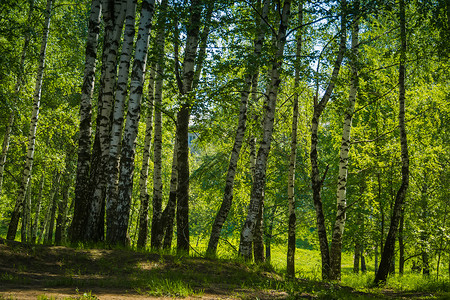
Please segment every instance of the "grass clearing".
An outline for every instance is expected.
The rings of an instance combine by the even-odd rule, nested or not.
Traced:
[[[10,246],[0,243],[0,299],[10,299],[1,291],[15,290],[19,287],[34,289],[71,290],[69,299],[106,299],[104,292],[134,295],[128,297],[162,297],[181,298],[185,297],[208,298],[228,297],[242,299],[295,299],[306,297],[321,299],[395,299],[403,297],[418,299],[450,299],[448,276],[435,280],[416,274],[408,274],[390,277],[385,287],[371,287],[374,275],[373,270],[369,267],[367,273],[353,274],[352,269],[352,256],[347,254],[343,255],[342,283],[321,281],[320,266],[320,256],[318,251],[298,249],[296,255],[297,278],[293,280],[285,280],[285,247],[277,246],[273,247],[271,264],[258,264],[246,263],[236,256],[230,256],[215,258],[207,258],[199,256],[201,243],[192,256],[182,255],[166,252],[135,251],[121,248],[113,249],[90,249],[85,246],[73,248],[66,247],[32,246],[16,244]],[[41,299],[53,299],[46,293],[40,293]]]

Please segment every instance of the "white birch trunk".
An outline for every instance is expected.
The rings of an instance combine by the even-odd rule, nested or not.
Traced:
[[[247,112],[249,95],[252,87],[253,79],[257,76],[259,65],[258,61],[259,61],[264,40],[265,30],[270,0],[265,0],[261,14],[261,19],[259,24],[258,33],[255,39],[253,56],[248,63],[247,69],[247,73],[244,79],[244,86],[241,94],[238,124],[236,131],[234,145],[230,157],[225,186],[223,200],[212,227],[210,238],[207,251],[208,255],[215,255],[216,253],[221,231],[232,205],[234,180],[241,149],[245,134],[247,123]]]
[[[146,69],[147,57],[150,33],[152,22],[155,0],[144,0],[142,4],[141,16],[136,45],[135,55],[131,77],[129,102],[122,144],[119,185],[118,202],[115,211],[115,217],[112,223],[111,243],[124,245],[129,244],[129,238],[127,233],[133,184],[134,159],[135,155],[135,143],[137,135],[140,115],[140,108]]]
[[[313,196],[313,201],[316,213],[316,221],[320,247],[322,264],[322,279],[328,279],[330,275],[330,260],[328,240],[326,232],[325,221],[321,197],[321,190],[325,176],[327,172],[328,168],[324,172],[323,178],[321,178],[318,165],[318,153],[317,149],[318,145],[318,132],[321,114],[322,114],[332,94],[340,69],[346,48],[346,1],[344,0],[341,3],[341,28],[339,49],[332,73],[326,90],[319,103],[317,96],[314,99],[314,103],[313,114],[311,122],[311,147],[310,151],[311,173],[311,180]]]
[[[272,137],[275,113],[275,109],[279,85],[280,85],[280,73],[283,60],[284,47],[286,42],[286,33],[288,26],[290,11],[291,1],[286,0],[283,5],[281,19],[276,40],[277,51],[275,55],[270,75],[270,83],[268,91],[268,97],[265,108],[263,126],[263,137],[258,151],[255,172],[255,179],[252,188],[250,203],[248,209],[247,218],[242,229],[239,250],[240,255],[245,259],[250,260],[252,255],[252,243],[258,214],[263,203],[266,174],[267,159],[270,149]]]
[[[2,150],[2,154],[0,158],[0,197],[2,193],[2,188],[4,175],[4,171],[7,155],[9,148],[12,128],[14,124],[15,115],[12,110],[9,117],[7,126],[5,129],[5,134],[3,139]],[[26,55],[30,40],[30,34],[28,29],[25,34],[21,57],[19,64],[19,69],[15,85],[14,91],[16,99],[18,99],[22,82],[23,72]],[[34,8],[34,1],[30,1],[30,7],[27,19],[27,24],[30,24],[32,20],[32,15]]]
[[[52,0],[48,0],[47,3],[45,13],[45,18],[39,58],[38,70],[36,75],[36,79],[33,100],[33,109],[30,124],[28,139],[27,154],[23,174],[22,182],[13,212],[12,211],[11,220],[8,229],[7,238],[14,241],[20,216],[20,212],[22,208],[30,178],[32,170],[35,146],[36,132],[40,106],[42,82],[44,73],[46,53],[50,24],[51,11],[52,5]]]
[[[163,0],[161,3],[160,18],[158,19],[157,38],[156,42],[157,64],[155,88],[155,107],[154,124],[155,128],[154,139],[154,158],[153,181],[153,199],[152,203],[153,207],[152,225],[151,232],[151,245],[152,249],[157,249],[161,248],[163,235],[162,216],[162,202],[163,198],[162,193],[163,188],[162,177],[162,112],[161,114],[162,103],[163,81],[165,60],[164,59],[164,53],[166,32],[165,28],[167,5],[168,0]]]
[[[126,9],[124,37],[120,59],[113,114],[111,133],[111,139],[109,148],[108,169],[107,197],[106,202],[106,240],[109,241],[109,230],[112,220],[115,216],[114,211],[117,204],[118,182],[119,171],[120,145],[122,135],[122,131],[124,119],[124,110],[126,98],[127,99],[129,71],[133,48],[135,32],[136,0],[127,1]]]
[[[40,185],[38,198],[37,199],[36,206],[35,215],[33,223],[32,236],[31,243],[35,244],[39,226],[39,219],[41,207],[42,199],[42,194],[45,181],[45,176],[42,176],[41,179]]]
[[[77,242],[85,239],[86,226],[86,222],[89,212],[89,201],[88,197],[89,191],[89,180],[91,149],[91,130],[92,106],[91,101],[94,89],[98,40],[100,28],[100,19],[102,7],[100,0],[92,0],[88,29],[88,34],[86,44],[85,63],[83,83],[81,91],[80,112],[80,120],[79,131],[76,182],[75,187],[74,214],[69,234],[72,242]]]
[[[150,69],[150,75],[148,89],[149,99],[148,103],[149,107],[147,114],[143,154],[142,164],[139,183],[140,189],[140,199],[139,222],[138,233],[137,248],[141,249],[145,249],[148,237],[148,218],[149,200],[148,187],[147,189],[150,155],[150,149],[152,136],[153,126],[154,95],[154,86],[155,66],[153,65]]]
[[[337,206],[335,223],[333,229],[331,246],[330,247],[330,263],[331,267],[330,278],[332,280],[340,280],[341,276],[341,262],[342,242],[346,217],[346,190],[348,167],[348,162],[350,146],[350,136],[352,124],[352,119],[354,111],[359,80],[358,75],[358,48],[359,42],[358,38],[359,30],[359,22],[358,17],[359,11],[356,10],[352,26],[352,45],[350,62],[351,66],[351,81],[348,100],[348,105],[346,111],[344,120],[342,138],[340,152],[339,170],[336,197],[337,195]],[[355,4],[359,7],[359,4],[356,0]]]
[[[13,124],[14,124],[14,114],[15,113],[11,112],[9,117],[7,126],[5,130],[5,133],[3,141],[2,150],[2,154],[0,160],[0,197],[2,193],[2,191],[3,177],[5,164],[6,162],[7,154],[9,149],[11,132]]]
[[[87,239],[94,242],[102,241],[104,238],[104,218],[106,191],[108,179],[108,166],[109,150],[111,138],[110,132],[111,128],[111,118],[115,96],[115,91],[117,80],[117,59],[119,47],[126,11],[127,3],[134,0],[103,0],[102,5],[105,28],[105,32],[103,50],[102,67],[101,90],[97,118],[97,124],[94,148],[92,162],[90,177],[92,191],[89,215],[87,225]]]

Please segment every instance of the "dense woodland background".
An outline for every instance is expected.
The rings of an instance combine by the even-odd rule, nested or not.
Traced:
[[[156,1],[2,0],[0,6],[0,136],[3,142],[0,169],[0,236],[34,243],[99,242],[142,248],[165,248],[221,255],[240,254],[249,260],[270,261],[271,245],[287,245],[289,223],[291,246],[322,251],[322,278],[340,279],[340,252],[354,253],[356,273],[362,257],[374,259],[378,267],[385,245],[393,241],[392,255],[382,256],[402,274],[405,268],[440,274],[450,272],[450,167],[450,64],[449,60],[450,22],[449,0],[397,1],[207,1]],[[218,211],[222,205],[225,218],[221,229]],[[343,139],[343,130],[350,134],[349,140]],[[398,194],[405,187],[404,201]],[[288,265],[287,274],[294,274]]]

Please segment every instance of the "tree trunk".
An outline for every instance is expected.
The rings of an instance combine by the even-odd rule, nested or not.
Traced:
[[[49,32],[51,12],[52,0],[47,0],[43,33],[39,58],[38,70],[37,70],[35,86],[33,98],[33,107],[28,138],[27,156],[26,157],[22,181],[21,185],[13,212],[12,212],[7,234],[7,239],[14,240],[16,234],[20,216],[20,212],[23,206],[25,200],[27,188],[30,178],[32,170],[35,146],[36,134],[40,106],[42,82],[44,73],[46,53],[47,44]]]
[[[289,170],[288,181],[288,238],[287,261],[287,276],[294,278],[295,276],[295,261],[296,239],[296,218],[295,209],[296,205],[295,196],[295,174],[296,168],[297,146],[298,114],[299,116],[298,107],[298,100],[299,96],[298,92],[300,80],[301,54],[302,40],[302,32],[300,28],[297,33],[297,43],[295,64],[294,93],[293,113],[292,120],[291,141]],[[302,26],[303,22],[303,1],[299,1],[299,21],[298,26]]]
[[[196,89],[200,81],[201,73],[203,66],[205,60],[207,55],[206,51],[207,49],[207,43],[210,31],[212,14],[214,9],[214,1],[206,1],[207,10],[204,21],[204,27],[200,35],[199,42],[199,46],[198,55],[196,61],[196,65],[193,82],[193,89]]]
[[[365,273],[367,271],[365,259],[364,252],[363,248],[361,248],[361,252],[360,256],[361,260],[361,272]]]
[[[130,95],[122,145],[119,184],[119,190],[117,207],[113,213],[114,217],[111,225],[112,229],[110,242],[114,244],[129,245],[129,239],[127,231],[128,227],[131,199],[133,187],[133,178],[135,151],[135,144],[138,131],[138,127],[140,115],[140,110],[144,79],[145,77],[148,48],[155,1],[153,0],[144,0],[142,4],[141,16],[136,44],[135,57],[131,76]]]
[[[117,78],[117,58],[123,26],[128,4],[131,0],[103,0],[102,5],[105,28],[102,62],[101,87],[98,105],[97,122],[94,145],[91,162],[90,186],[92,190],[89,215],[87,225],[87,240],[94,242],[98,242],[104,240],[106,191],[108,181],[109,151],[111,139],[111,123]]]
[[[405,257],[404,258],[405,246],[403,233],[404,225],[404,216],[403,209],[400,217],[399,226],[398,242],[399,246],[399,274],[403,274],[404,273],[404,269]]]
[[[354,252],[354,256],[353,273],[354,273],[358,274],[359,272],[360,257],[361,249],[361,245],[358,240],[357,242],[356,240],[355,245]]]
[[[69,194],[72,180],[72,174],[73,170],[72,165],[72,159],[74,156],[73,150],[68,146],[66,153],[65,164],[65,168],[63,180],[64,184],[61,194],[62,198],[61,201],[58,201],[58,214],[56,222],[55,237],[55,244],[58,245],[62,244],[65,229],[65,225],[67,216],[67,210],[69,198]]]
[[[328,167],[324,174],[322,179],[321,178],[318,165],[318,154],[317,150],[318,142],[318,133],[320,118],[322,113],[325,108],[334,88],[336,80],[338,76],[346,47],[346,1],[344,0],[341,3],[341,28],[339,49],[330,80],[324,95],[319,103],[317,94],[314,100],[314,104],[313,115],[311,125],[311,149],[310,153],[311,169],[311,180],[312,184],[313,200],[316,213],[316,219],[322,262],[322,277],[325,281],[330,278],[331,273],[330,257],[328,245],[328,240],[326,232],[325,220],[321,196],[321,190]]]
[[[276,53],[273,59],[273,63],[270,73],[270,82],[268,90],[268,96],[265,102],[265,108],[263,126],[263,137],[258,152],[255,170],[255,177],[252,188],[251,197],[247,217],[242,230],[239,249],[239,253],[247,260],[251,260],[251,250],[258,214],[263,204],[265,184],[267,160],[271,144],[276,104],[279,86],[281,82],[279,78],[282,64],[283,53],[286,40],[286,33],[289,21],[291,1],[286,0],[283,5],[281,19],[276,40]]]
[[[30,243],[31,239],[31,176],[30,178],[30,182],[28,185],[25,202],[24,205],[22,213],[22,218],[21,237],[21,242],[26,243]]]
[[[386,281],[388,275],[389,267],[393,259],[395,243],[399,220],[401,215],[409,183],[409,159],[407,143],[407,138],[405,124],[405,79],[406,47],[406,30],[405,7],[404,0],[400,0],[399,6],[400,12],[399,18],[400,20],[400,38],[401,42],[399,74],[399,122],[401,149],[402,171],[402,178],[401,185],[396,195],[389,231],[386,240],[378,272],[374,281],[376,285]]]
[[[53,240],[53,232],[54,228],[55,220],[56,209],[59,201],[58,202],[58,197],[61,177],[61,173],[59,171],[56,176],[56,180],[54,185],[53,186],[52,196],[49,201],[49,212],[50,212],[48,220],[46,223],[45,229],[44,244],[52,244]]]
[[[140,184],[140,199],[139,222],[137,246],[138,249],[145,249],[148,237],[148,218],[149,200],[149,196],[147,187],[150,156],[150,150],[153,127],[154,90],[154,85],[155,69],[153,65],[150,69],[150,75],[148,89],[149,101],[148,105],[149,107],[147,112],[145,136],[144,140],[143,159],[141,168],[139,186]],[[154,163],[154,169],[155,167],[155,161]],[[156,115],[156,108],[155,113]]]
[[[117,87],[115,95],[114,108],[112,116],[111,138],[109,147],[108,168],[108,175],[106,202],[106,240],[110,241],[109,232],[115,217],[114,212],[117,206],[118,184],[120,157],[120,144],[122,137],[122,131],[124,119],[124,112],[125,104],[128,93],[128,84],[130,64],[133,48],[135,34],[136,0],[127,1],[126,10],[124,36],[122,47],[122,52],[120,57],[119,68],[117,79]]]
[[[40,186],[39,190],[39,194],[36,202],[36,206],[35,215],[33,223],[32,234],[31,243],[34,244],[36,243],[36,240],[39,227],[39,217],[41,209],[42,198],[42,194],[45,181],[45,176],[41,176]]]
[[[3,178],[5,163],[6,163],[7,153],[9,149],[10,139],[12,127],[14,123],[14,114],[15,113],[11,112],[9,118],[7,126],[5,130],[5,131],[2,148],[2,154],[0,160],[0,197],[2,193],[2,191]]]
[[[64,234],[66,229],[65,227],[67,216],[67,210],[69,198],[70,186],[70,176],[67,176],[64,190],[62,193],[62,201],[59,201],[58,206],[58,214],[56,222],[55,237],[55,245],[60,245],[65,241]]]
[[[88,196],[90,191],[89,186],[91,151],[91,119],[92,115],[91,111],[92,107],[91,100],[94,89],[98,39],[100,28],[101,4],[100,0],[92,0],[91,9],[88,27],[88,33],[86,45],[84,76],[81,92],[80,111],[80,120],[78,146],[78,154],[74,206],[74,213],[69,234],[72,243],[82,241],[86,239],[85,233],[87,229],[86,223],[89,213],[89,200]]]
[[[428,187],[426,181],[426,172],[424,177],[424,182],[421,191],[421,218],[420,218],[424,225],[422,229],[420,239],[421,247],[422,255],[421,253],[422,259],[422,265],[423,275],[426,276],[430,275],[430,271],[428,249],[428,242],[429,234],[428,221],[429,223],[428,214]],[[402,217],[403,220],[403,214]]]
[[[257,263],[262,263],[265,261],[264,252],[264,237],[263,239],[264,233],[264,198],[263,198],[260,205],[254,231],[253,246],[253,251],[254,261]]]
[[[177,251],[182,252],[189,252],[189,154],[188,137],[190,114],[191,106],[193,102],[193,95],[192,91],[194,75],[195,60],[197,55],[197,49],[199,37],[199,31],[201,15],[201,5],[202,1],[198,0],[191,0],[190,20],[187,29],[187,33],[185,51],[180,89],[180,109],[177,115],[177,122],[176,135],[178,146],[177,156],[178,170],[177,209]]]
[[[153,184],[153,198],[152,200],[153,210],[151,236],[151,245],[152,249],[160,249],[162,245],[163,234],[162,213],[162,202],[163,198],[162,194],[163,190],[162,175],[162,102],[164,67],[165,62],[164,57],[165,40],[166,34],[165,28],[167,5],[167,0],[163,0],[161,3],[160,16],[158,20],[156,47],[155,51],[157,54],[157,71],[155,87],[155,124],[154,147],[154,161]]]
[[[174,224],[175,214],[177,203],[177,185],[178,179],[177,174],[177,156],[178,158],[177,151],[178,151],[176,139],[175,138],[173,153],[172,171],[171,173],[170,186],[169,197],[167,205],[163,213],[163,221],[162,219],[164,235],[163,248],[166,249],[170,249],[173,237],[173,230]]]
[[[2,154],[0,158],[0,197],[2,193],[3,178],[4,176],[4,169],[9,148],[11,133],[12,128],[14,124],[15,115],[13,111],[11,111],[9,117],[8,122],[6,127],[2,147]],[[30,36],[31,30],[27,30],[24,35],[24,44],[22,49],[21,58],[19,64],[19,70],[18,72],[14,90],[16,100],[20,98],[20,94],[19,94],[22,83],[26,55],[30,41]],[[30,24],[32,20],[33,16],[32,14],[34,9],[34,1],[30,1],[30,6],[29,10],[26,24]]]
[[[238,125],[236,131],[234,145],[230,157],[222,203],[213,223],[210,238],[208,245],[207,252],[210,256],[216,254],[221,231],[232,205],[233,195],[233,189],[236,170],[246,129],[247,121],[247,114],[248,100],[252,85],[252,80],[257,76],[259,65],[258,61],[261,54],[265,33],[265,24],[268,14],[270,1],[265,0],[261,13],[261,17],[258,26],[258,32],[254,42],[254,49],[253,56],[248,63],[246,74],[244,80],[244,85],[241,94]]]
[[[358,37],[359,31],[359,1],[355,1],[354,19],[352,25],[352,51],[350,60],[351,68],[351,80],[347,110],[345,115],[340,152],[339,170],[336,196],[337,202],[336,217],[332,235],[332,239],[330,249],[330,262],[331,266],[329,279],[334,280],[341,280],[341,263],[342,243],[346,218],[346,191],[348,167],[348,162],[350,146],[350,136],[352,124],[352,119],[355,106],[359,80],[358,75],[358,53],[359,41]]]

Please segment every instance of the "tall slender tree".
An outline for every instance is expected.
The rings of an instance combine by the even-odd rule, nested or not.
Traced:
[[[328,241],[325,224],[325,220],[321,195],[321,190],[328,168],[325,171],[323,176],[321,178],[318,163],[318,153],[317,149],[318,145],[318,133],[320,118],[332,94],[340,69],[346,48],[346,24],[347,20],[346,13],[346,1],[344,0],[341,3],[341,19],[339,48],[333,70],[326,90],[320,101],[318,99],[318,87],[314,101],[313,114],[311,124],[311,147],[310,151],[311,171],[311,179],[312,185],[313,201],[316,213],[316,219],[322,262],[322,279],[329,279],[331,266],[330,265],[330,258]]]
[[[288,204],[289,208],[288,217],[288,239],[287,262],[287,274],[290,278],[295,276],[295,260],[296,238],[296,218],[295,209],[296,205],[295,196],[295,178],[297,149],[297,138],[299,110],[298,103],[299,95],[298,91],[300,82],[301,60],[302,40],[303,9],[303,1],[300,0],[298,10],[298,24],[299,28],[297,33],[296,42],[295,72],[294,85],[293,108],[291,139],[291,148],[289,168],[288,187]]]
[[[269,74],[270,82],[268,89],[268,95],[265,102],[265,107],[263,123],[263,137],[257,154],[255,170],[255,177],[252,188],[251,197],[246,220],[242,229],[239,250],[240,255],[249,260],[251,259],[253,238],[258,214],[263,203],[266,175],[267,160],[270,148],[272,137],[275,114],[275,109],[277,100],[279,84],[281,83],[280,76],[283,59],[284,48],[286,41],[286,33],[288,26],[290,14],[291,1],[285,0],[283,4],[280,23],[275,44],[276,48],[276,52],[273,58],[272,66]]]
[[[154,79],[155,75],[155,65],[151,65],[150,69],[148,89],[148,105],[144,143],[142,163],[139,182],[140,188],[140,192],[139,227],[137,245],[137,249],[143,249],[146,247],[148,236],[148,219],[149,201],[148,186],[147,188],[150,157],[150,150],[153,128],[154,95],[154,91],[155,83]]]
[[[110,224],[115,216],[114,210],[117,203],[119,168],[120,148],[124,118],[124,110],[128,92],[128,84],[130,63],[132,56],[135,34],[136,0],[132,0],[127,2],[126,10],[124,36],[122,47],[122,52],[120,58],[119,67],[113,112],[112,116],[111,137],[109,148],[108,169],[109,169],[108,176],[106,202],[106,223],[107,225],[106,240],[110,240],[108,228],[112,228]]]
[[[163,237],[162,214],[163,187],[162,180],[162,100],[164,69],[165,61],[164,56],[166,29],[165,31],[166,15],[168,0],[162,0],[160,7],[160,16],[158,20],[156,37],[155,52],[157,56],[155,88],[155,101],[154,122],[155,126],[154,143],[154,157],[153,186],[153,210],[151,234],[151,247],[158,250],[161,246]]]
[[[344,118],[342,137],[340,151],[339,170],[336,197],[337,201],[336,217],[333,229],[330,250],[330,265],[331,263],[330,279],[335,280],[340,280],[341,276],[341,262],[342,244],[344,229],[346,218],[346,191],[349,153],[350,149],[350,136],[352,125],[352,121],[356,100],[359,82],[358,73],[358,53],[359,41],[358,37],[359,33],[359,0],[354,1],[352,27],[351,34],[352,38],[351,45],[351,55],[350,59],[351,77],[350,87],[347,106]]]
[[[27,154],[23,174],[22,182],[13,212],[12,212],[7,234],[7,239],[14,240],[15,238],[20,217],[20,212],[23,207],[26,195],[27,187],[29,183],[32,170],[35,147],[36,135],[40,106],[42,84],[44,73],[47,45],[50,28],[50,22],[52,6],[52,0],[47,0],[43,30],[38,67],[35,84],[33,99],[33,107],[28,138]]]
[[[409,183],[409,158],[407,137],[405,121],[405,102],[406,98],[405,94],[406,90],[405,85],[406,61],[407,46],[406,35],[406,25],[405,0],[399,0],[399,7],[400,41],[399,86],[399,112],[398,119],[400,132],[401,154],[402,167],[401,171],[402,177],[401,184],[396,195],[388,234],[386,238],[378,271],[374,280],[375,284],[379,284],[386,282],[390,267],[394,257],[395,244],[399,223],[403,208]]]
[[[265,0],[261,12],[256,12],[257,15],[261,14],[261,18],[256,18],[260,21],[257,22],[258,30],[254,42],[254,46],[253,55],[249,58],[246,73],[244,80],[244,86],[241,93],[238,125],[236,131],[234,145],[230,157],[222,203],[214,221],[211,232],[210,239],[208,244],[207,253],[214,256],[216,253],[221,231],[232,205],[234,181],[241,148],[244,139],[247,123],[247,115],[248,101],[252,86],[253,78],[257,77],[259,63],[266,30],[265,31],[270,2],[269,0]]]
[[[133,178],[135,151],[135,144],[138,131],[138,125],[140,117],[140,111],[146,68],[148,49],[153,18],[155,1],[153,0],[144,0],[142,4],[141,15],[136,43],[134,60],[131,77],[130,90],[130,94],[121,152],[121,158],[119,184],[118,202],[114,212],[111,224],[111,234],[109,242],[113,244],[120,244],[124,245],[129,244],[129,238],[127,233],[133,184]]]
[[[176,217],[177,225],[177,251],[189,252],[189,155],[188,137],[190,115],[193,102],[195,96],[192,90],[194,77],[195,63],[197,55],[202,7],[203,0],[191,0],[189,22],[187,26],[187,31],[185,51],[182,72],[178,81],[180,100],[180,108],[177,114],[177,125],[176,129],[177,147],[177,169],[178,173],[177,196],[177,213]]]
[[[111,117],[113,110],[117,80],[117,60],[119,47],[122,34],[127,5],[131,0],[103,0],[102,5],[104,25],[104,39],[102,59],[102,72],[100,82],[101,86],[99,95],[96,130],[91,159],[91,167],[89,187],[91,193],[88,197],[90,198],[90,206],[89,215],[87,219],[87,240],[95,242],[104,240],[106,191],[108,179],[108,173],[109,151],[111,139]]]
[[[2,147],[2,153],[0,159],[0,197],[2,193],[4,171],[5,165],[9,148],[12,129],[14,124],[15,116],[15,112],[11,110],[9,117],[7,125],[5,130]],[[24,67],[26,56],[27,51],[30,43],[30,30],[25,30],[24,43],[22,50],[20,61],[18,67],[19,67],[14,90],[16,100],[19,98],[19,94],[23,83]],[[28,26],[31,22],[33,17],[34,5],[34,1],[30,1],[30,6],[26,23]]]
[[[100,27],[100,19],[102,7],[100,0],[92,0],[90,15],[88,25],[88,34],[86,44],[85,62],[83,83],[81,91],[80,112],[80,120],[78,144],[78,155],[75,190],[74,209],[73,217],[69,233],[69,237],[73,243],[85,240],[86,222],[89,212],[89,180],[91,152],[91,140],[92,98],[94,89],[98,42]]]

